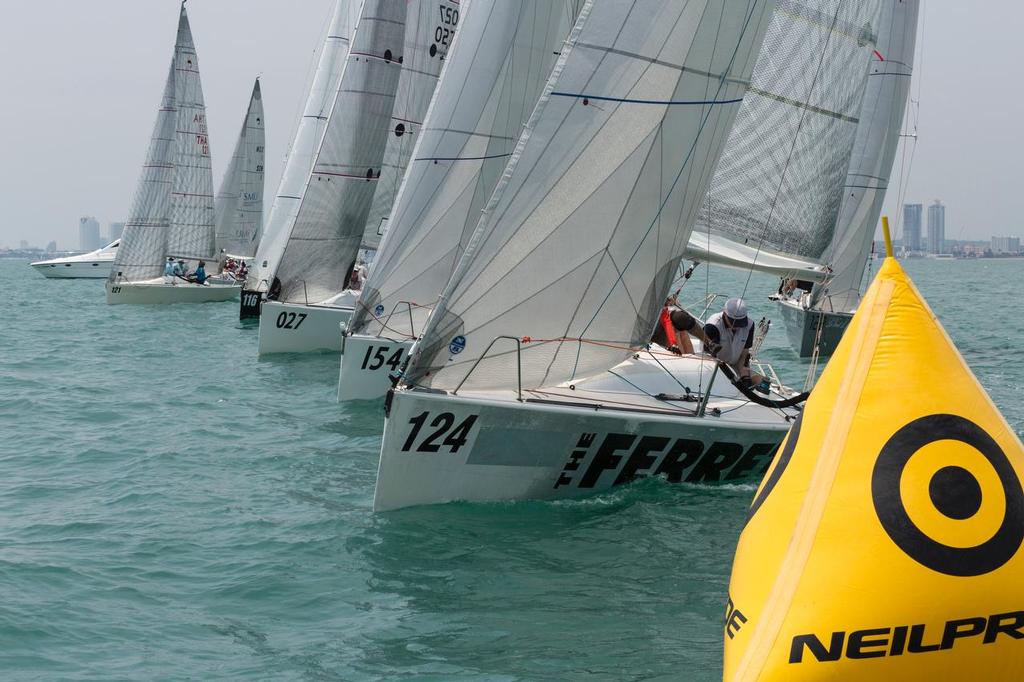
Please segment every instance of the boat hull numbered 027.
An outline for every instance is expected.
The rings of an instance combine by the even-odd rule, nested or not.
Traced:
[[[456,395],[419,389],[397,389],[387,398],[385,427],[374,500],[375,511],[460,500],[471,501],[569,498],[607,489],[643,477],[658,476],[673,482],[711,484],[756,482],[762,477],[797,412],[770,409],[749,403],[719,374],[702,417],[700,396],[667,395],[661,391],[683,392],[681,385],[697,386],[701,375],[706,382],[713,372],[713,361],[688,357],[672,360],[637,357],[594,379],[543,391],[524,391],[522,402],[515,392],[469,392]],[[628,390],[627,381],[646,388],[647,395]]]
[[[399,373],[414,342],[410,339],[396,340],[380,337],[355,334],[343,337],[338,393],[339,401],[382,399],[393,385],[392,377]]]
[[[271,301],[265,301],[262,305],[259,324],[258,354],[262,355],[280,353],[341,352],[341,336],[340,325],[347,324],[353,313],[352,305],[333,305],[321,304],[309,305]]]
[[[193,283],[167,284],[162,279],[144,282],[105,282],[107,304],[162,304],[220,302],[234,299],[240,291],[240,286],[224,284],[201,285]]]

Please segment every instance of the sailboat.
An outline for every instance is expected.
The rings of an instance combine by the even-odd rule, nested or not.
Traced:
[[[260,316],[262,302],[270,286],[300,207],[314,161],[326,130],[328,117],[336,99],[344,66],[348,57],[351,34],[357,22],[362,3],[357,0],[336,0],[305,105],[290,149],[277,193],[273,201],[263,230],[258,239],[258,247],[241,294],[239,316],[241,320],[256,318]]]
[[[382,398],[391,386],[391,378],[402,365],[416,336],[423,330],[428,315],[452,273],[516,145],[524,123],[543,88],[582,3],[552,3],[547,0],[510,0],[499,3],[474,3],[464,12],[457,44],[452,48],[415,148],[409,170],[393,210],[391,222],[343,339],[338,395],[341,400]]]
[[[860,290],[899,141],[911,81],[919,4],[918,0],[884,0],[882,17],[879,26],[878,47],[873,54],[841,205],[831,245],[826,251],[827,274],[824,280],[812,285],[808,293],[790,283],[791,295],[778,295],[777,299],[791,344],[801,357],[832,354],[859,304]]]
[[[120,244],[120,239],[117,239],[101,248],[87,253],[34,262],[29,265],[46,278],[90,278],[99,279],[108,277],[115,257],[116,251]]]
[[[1024,586],[1024,446],[973,374],[931,309],[893,256],[887,223],[883,220],[887,257],[754,499],[736,550],[724,627],[724,678],[727,682],[925,680],[1024,680]],[[941,389],[935,387],[934,367],[944,368]]]
[[[146,160],[110,275],[105,285],[108,304],[203,302],[228,300],[238,293],[238,286],[226,284],[200,284],[177,277],[164,277],[167,258],[179,259],[193,266],[202,260],[214,267],[218,262],[214,229],[213,183],[210,162],[209,140],[197,56],[185,7],[182,2],[174,54]]]
[[[490,500],[576,496],[648,475],[703,482],[736,481],[761,474],[796,413],[781,400],[776,409],[761,409],[723,381],[696,395],[668,365],[685,362],[710,380],[715,362],[646,350],[714,167],[745,92],[774,8],[774,2],[735,3],[723,0],[681,3],[665,0],[628,4],[587,0],[503,174],[464,253],[413,350],[403,381],[385,400],[386,419],[374,499],[376,511],[453,500]]]
[[[319,152],[260,316],[258,351],[261,355],[280,352],[341,351],[340,323],[349,321],[358,292],[347,289],[361,246],[374,238],[390,210],[458,22],[459,3],[454,0],[396,2],[365,0],[353,42]]]
[[[857,135],[871,54],[876,49],[879,3],[867,0],[854,2],[781,0],[777,12],[780,30],[767,41],[749,89],[687,245],[686,257],[696,262],[711,262],[743,270],[775,274],[787,281],[821,282],[829,276],[827,259],[844,193],[844,186]]]
[[[250,259],[254,256],[263,219],[264,168],[265,160],[265,131],[264,110],[260,82],[258,77],[254,84],[246,114],[231,161],[215,199],[216,226],[215,230],[218,252],[235,259]]]

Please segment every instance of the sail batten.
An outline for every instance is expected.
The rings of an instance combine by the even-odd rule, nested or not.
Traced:
[[[648,342],[700,204],[753,68],[774,3],[713,1],[681,3],[666,1],[628,4],[587,1],[552,73],[544,92],[416,348],[406,379],[409,384],[447,390],[462,386],[479,389],[538,388],[604,372]],[[488,352],[504,336],[522,350],[507,345]],[[600,48],[575,49],[577,42]]]

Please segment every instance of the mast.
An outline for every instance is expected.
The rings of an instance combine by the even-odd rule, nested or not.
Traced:
[[[860,297],[860,289],[899,142],[912,76],[919,0],[884,0],[877,51],[873,55],[849,170],[844,187],[844,194],[833,241],[828,252],[832,275],[826,283],[815,287],[812,293],[815,308],[830,311],[850,311],[857,307]]]

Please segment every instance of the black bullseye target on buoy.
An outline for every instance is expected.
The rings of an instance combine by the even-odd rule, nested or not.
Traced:
[[[1024,539],[1024,492],[1020,479],[1005,453],[990,435],[974,422],[956,415],[936,414],[917,419],[900,428],[883,446],[874,465],[871,483],[872,501],[879,520],[892,541],[908,556],[924,566],[944,574],[961,577],[980,576],[998,569],[1016,555]],[[901,493],[901,477],[912,457],[926,445],[943,440],[958,441],[980,452],[997,475],[1005,502],[1005,513],[1001,524],[994,534],[981,544],[971,547],[950,546],[928,535],[912,521]],[[968,468],[952,465],[934,471],[928,486],[928,500],[940,514],[959,523],[970,524],[989,499],[998,497],[997,492],[985,489],[977,475]]]

